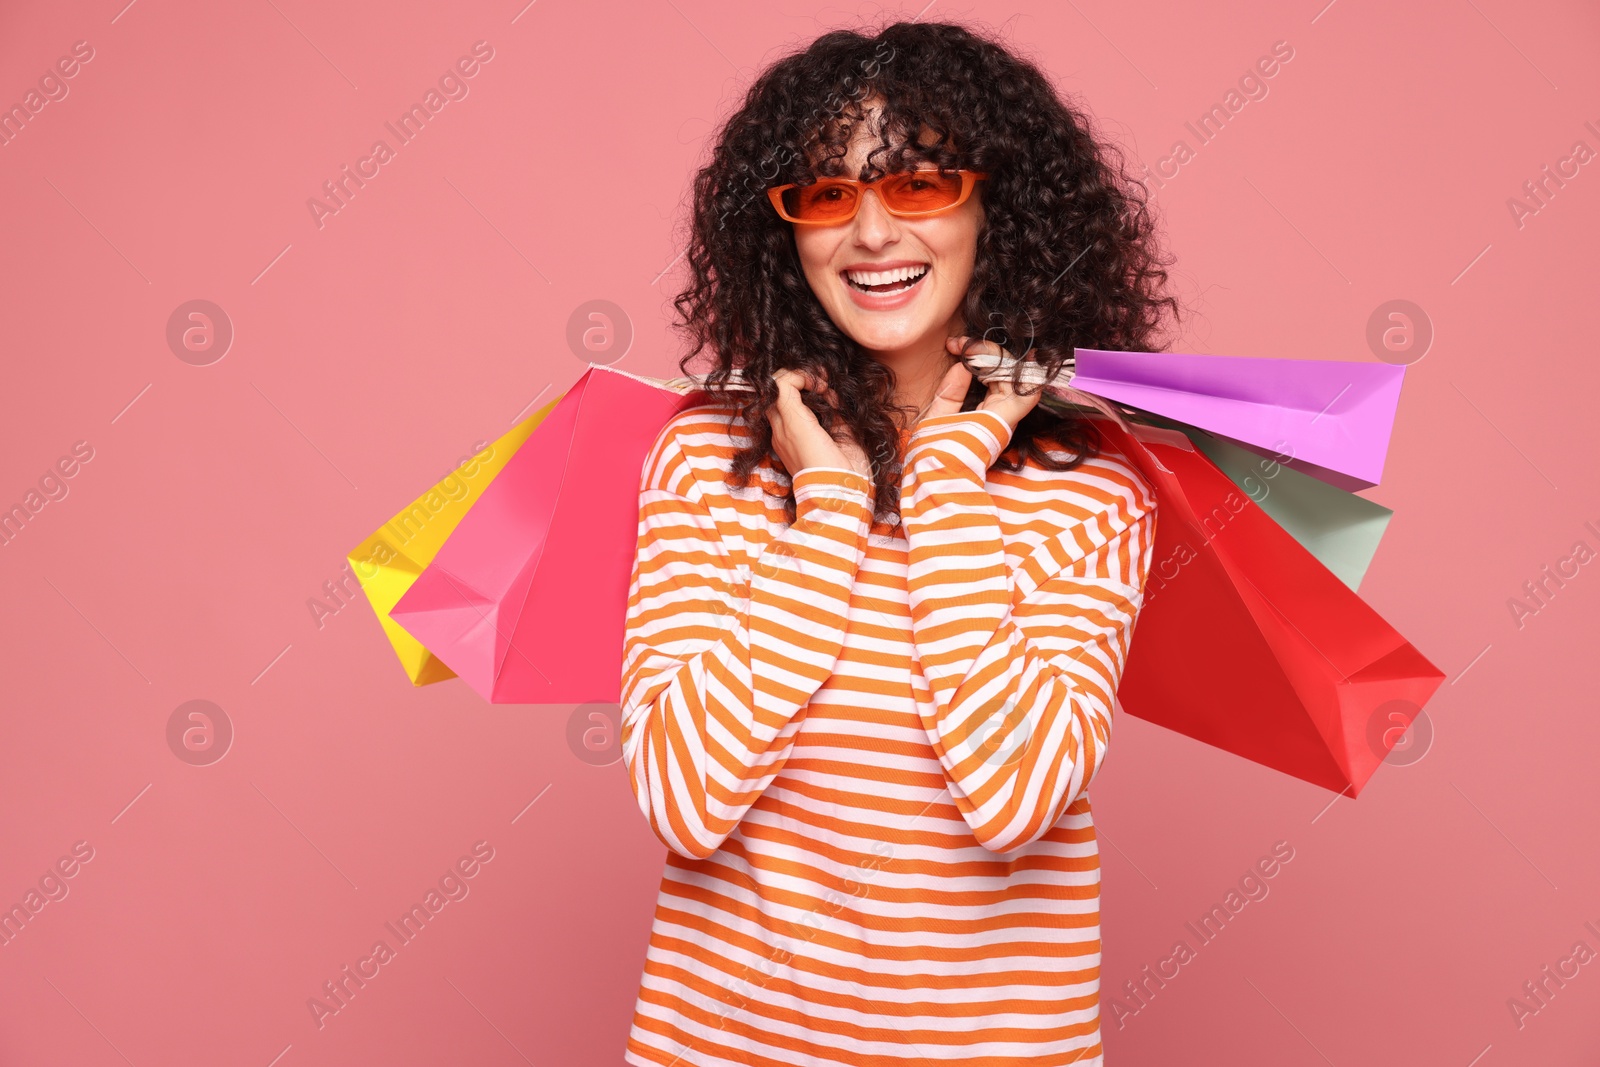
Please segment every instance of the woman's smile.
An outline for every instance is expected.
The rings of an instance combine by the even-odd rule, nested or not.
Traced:
[[[921,284],[931,274],[931,265],[925,262],[898,260],[894,261],[855,264],[840,272],[853,302],[860,308],[870,311],[883,311],[901,308],[910,303],[924,288]]]

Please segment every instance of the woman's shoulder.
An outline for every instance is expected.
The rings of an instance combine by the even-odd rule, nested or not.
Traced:
[[[749,444],[752,438],[734,402],[709,397],[693,403],[676,412],[660,429],[645,461],[642,488],[670,489],[684,496],[696,496],[723,485],[735,454]]]
[[[1154,486],[1109,436],[1102,434],[1096,451],[1065,470],[1052,469],[1033,456],[1027,457],[1015,475],[993,469],[990,475],[1007,488],[1006,495],[1024,511],[1055,513],[1064,522],[1077,523],[1109,512],[1116,528],[1130,526],[1155,510],[1158,502]],[[1051,438],[1039,438],[1036,444],[1056,461],[1071,461],[1077,454]]]
[[[664,438],[696,439],[708,442],[720,440],[729,444],[748,435],[743,421],[739,416],[737,406],[729,399],[702,395],[694,398],[669,419],[662,428],[660,436]]]

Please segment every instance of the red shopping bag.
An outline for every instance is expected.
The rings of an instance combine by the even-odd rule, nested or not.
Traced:
[[[1158,496],[1155,555],[1118,696],[1128,713],[1334,791],[1357,796],[1395,741],[1391,715],[1397,713],[1409,723],[1442,681],[1444,675],[1349,587],[1264,512],[1179,431],[1096,417],[1108,440],[1145,474]]]

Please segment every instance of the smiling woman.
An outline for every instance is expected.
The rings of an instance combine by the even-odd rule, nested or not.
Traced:
[[[1089,418],[1043,405],[1024,375],[1058,370],[1079,346],[1137,351],[1153,343],[1167,299],[1142,201],[1037,68],[960,26],[900,23],[874,35],[832,32],[760,75],[696,179],[689,284],[676,300],[694,357],[710,350],[712,398],[670,419],[641,470],[638,543],[628,600],[622,671],[622,747],[638,806],[669,851],[625,1059],[635,1065],[1044,1067],[1100,1065],[1099,860],[1087,789],[1107,756],[1115,697],[1154,552],[1155,494],[1128,461],[1100,441]],[[1011,374],[975,377],[963,360],[1015,356]],[[755,393],[719,393],[735,369]]]
[[[872,462],[877,518],[895,512],[899,434],[933,393],[951,360],[945,340],[969,335],[1007,349],[1053,374],[1071,358],[1073,346],[1130,351],[1159,347],[1158,331],[1179,306],[1162,292],[1166,279],[1142,185],[1126,176],[1119,152],[1095,137],[1088,115],[1061,99],[1042,72],[1000,45],[954,25],[900,23],[871,36],[845,30],[829,33],[763,72],[721,131],[712,158],[696,177],[688,253],[691,281],[675,300],[690,347],[681,364],[686,374],[702,352],[713,356],[712,383],[737,366],[757,388],[739,408],[754,434],[730,474],[741,485],[772,444],[765,412],[778,398],[771,374],[781,368],[802,369],[832,383],[833,393],[809,395],[806,401],[829,432],[843,422]],[[1045,438],[1075,454],[1093,454],[1098,440],[1087,420],[1062,417],[1039,406],[1022,419],[1004,463],[1013,470],[1022,457],[1060,466]],[[925,267],[927,276],[903,292],[870,298],[842,274]],[[963,183],[960,197],[918,215],[905,212],[912,170],[918,179]],[[909,363],[898,356],[931,339],[936,360]],[[966,401],[976,404],[985,388],[973,380]]]

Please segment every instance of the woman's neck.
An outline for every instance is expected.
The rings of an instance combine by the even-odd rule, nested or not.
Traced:
[[[910,428],[919,413],[932,402],[945,375],[957,360],[945,348],[946,334],[942,334],[901,350],[868,353],[876,360],[889,368],[895,376],[894,404],[897,419],[903,427]]]

